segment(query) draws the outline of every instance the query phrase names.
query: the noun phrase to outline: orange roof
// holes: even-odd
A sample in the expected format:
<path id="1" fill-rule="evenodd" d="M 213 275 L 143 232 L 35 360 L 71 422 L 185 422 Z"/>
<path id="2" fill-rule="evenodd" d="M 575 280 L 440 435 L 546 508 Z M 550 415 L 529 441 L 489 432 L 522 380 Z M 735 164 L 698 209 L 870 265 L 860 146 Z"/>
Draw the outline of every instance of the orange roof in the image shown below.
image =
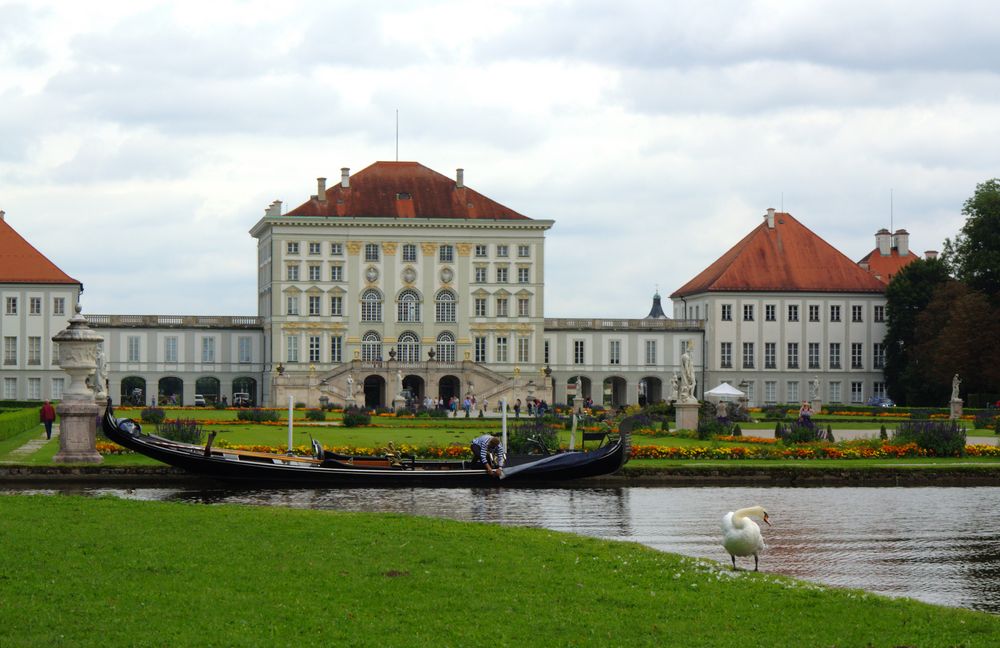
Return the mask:
<path id="1" fill-rule="evenodd" d="M 910 250 L 907 255 L 900 257 L 898 248 L 895 247 L 891 248 L 891 253 L 887 256 L 883 256 L 877 247 L 858 262 L 859 266 L 867 263 L 868 271 L 884 284 L 888 284 L 892 277 L 896 275 L 903 267 L 920 258 Z"/>
<path id="2" fill-rule="evenodd" d="M 455 180 L 430 169 L 416 162 L 377 162 L 349 177 L 349 188 L 343 188 L 339 182 L 325 191 L 325 203 L 313 198 L 288 212 L 286 216 L 429 218 L 531 220 L 526 217 L 490 199 L 467 187 L 458 187 Z"/>
<path id="3" fill-rule="evenodd" d="M 711 265 L 671 295 L 671 297 L 683 297 L 704 292 L 823 292 L 884 293 L 884 285 L 789 214 L 780 212 L 775 214 L 773 229 L 768 227 L 766 220 Z"/>
<path id="4" fill-rule="evenodd" d="M 66 274 L 24 239 L 4 220 L 0 217 L 0 283 L 64 284 L 82 284 Z"/>

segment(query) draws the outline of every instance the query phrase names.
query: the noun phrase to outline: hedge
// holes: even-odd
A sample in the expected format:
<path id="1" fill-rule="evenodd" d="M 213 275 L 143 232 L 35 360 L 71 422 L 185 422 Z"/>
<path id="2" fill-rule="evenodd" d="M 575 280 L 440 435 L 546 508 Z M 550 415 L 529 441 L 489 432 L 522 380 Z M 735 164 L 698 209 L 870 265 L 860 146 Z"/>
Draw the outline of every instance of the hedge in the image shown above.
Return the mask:
<path id="1" fill-rule="evenodd" d="M 5 440 L 40 424 L 39 417 L 39 413 L 37 409 L 33 408 L 0 413 L 0 441 Z"/>

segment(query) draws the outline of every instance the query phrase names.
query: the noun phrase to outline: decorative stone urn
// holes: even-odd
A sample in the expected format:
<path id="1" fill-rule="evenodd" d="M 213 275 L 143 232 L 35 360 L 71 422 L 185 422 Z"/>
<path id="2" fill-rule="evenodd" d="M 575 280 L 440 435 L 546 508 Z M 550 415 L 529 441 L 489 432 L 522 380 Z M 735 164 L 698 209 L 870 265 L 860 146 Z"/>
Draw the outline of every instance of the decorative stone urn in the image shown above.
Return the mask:
<path id="1" fill-rule="evenodd" d="M 97 348 L 104 339 L 90 328 L 81 313 L 81 307 L 77 303 L 74 316 L 70 320 L 67 328 L 53 336 L 52 340 L 59 344 L 59 366 L 71 377 L 70 385 L 64 390 L 62 399 L 56 410 L 60 417 L 60 449 L 53 459 L 54 463 L 98 463 L 103 460 L 95 445 L 97 419 L 102 409 L 95 403 L 95 393 L 87 383 L 87 377 L 97 372 Z"/>

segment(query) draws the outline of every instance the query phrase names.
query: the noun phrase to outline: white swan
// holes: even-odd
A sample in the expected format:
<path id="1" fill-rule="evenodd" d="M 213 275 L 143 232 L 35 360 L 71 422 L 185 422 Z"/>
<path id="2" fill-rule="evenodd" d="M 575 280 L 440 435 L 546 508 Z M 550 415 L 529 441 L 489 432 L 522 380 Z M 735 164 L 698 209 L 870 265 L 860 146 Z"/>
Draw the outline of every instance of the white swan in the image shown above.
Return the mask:
<path id="1" fill-rule="evenodd" d="M 756 516 L 761 518 L 766 524 L 770 525 L 767 512 L 760 506 L 754 506 L 727 513 L 724 517 L 722 522 L 723 538 L 722 544 L 731 557 L 734 571 L 736 567 L 736 556 L 753 556 L 755 565 L 754 571 L 758 571 L 758 554 L 765 546 L 759 526 L 748 516 Z"/>

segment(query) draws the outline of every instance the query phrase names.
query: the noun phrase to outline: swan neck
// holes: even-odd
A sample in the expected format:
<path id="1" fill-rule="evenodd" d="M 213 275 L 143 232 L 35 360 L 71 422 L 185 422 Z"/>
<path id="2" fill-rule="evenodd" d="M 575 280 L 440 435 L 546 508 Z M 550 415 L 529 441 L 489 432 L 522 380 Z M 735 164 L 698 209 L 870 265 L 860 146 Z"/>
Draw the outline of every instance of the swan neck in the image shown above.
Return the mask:
<path id="1" fill-rule="evenodd" d="M 752 515 L 762 516 L 762 507 L 758 506 L 745 508 L 734 511 L 733 520 L 735 522 L 740 521 Z"/>

